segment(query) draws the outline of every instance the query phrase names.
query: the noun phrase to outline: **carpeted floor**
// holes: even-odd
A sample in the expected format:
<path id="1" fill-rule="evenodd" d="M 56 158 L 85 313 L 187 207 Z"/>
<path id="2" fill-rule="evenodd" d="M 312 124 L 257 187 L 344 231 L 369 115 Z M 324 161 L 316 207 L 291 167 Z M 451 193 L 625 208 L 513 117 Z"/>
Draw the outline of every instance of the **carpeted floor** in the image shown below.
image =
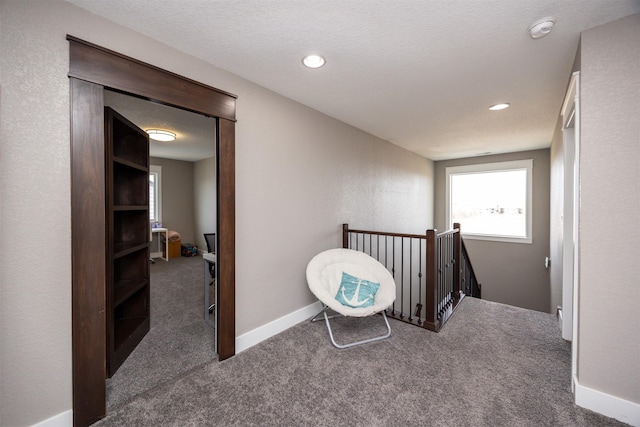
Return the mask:
<path id="1" fill-rule="evenodd" d="M 200 365 L 217 360 L 217 356 L 214 352 L 215 331 L 203 321 L 204 294 L 203 285 L 203 259 L 199 257 L 176 257 L 167 262 L 161 259 L 150 265 L 151 277 L 151 324 L 150 331 L 113 376 L 107 380 L 107 414 L 111 413 L 121 405 L 138 395 L 178 376 Z"/>
<path id="2" fill-rule="evenodd" d="M 162 383 L 113 411 L 96 426 L 393 426 L 400 425 L 423 426 L 617 426 L 623 424 L 575 406 L 570 389 L 570 345 L 561 339 L 555 319 L 552 315 L 469 298 L 464 300 L 439 334 L 391 320 L 392 334 L 389 339 L 340 351 L 331 345 L 324 323 L 303 322 L 223 362 L 213 361 L 194 368 L 171 381 Z M 365 327 L 372 335 L 384 329 L 381 317 L 365 319 L 336 319 L 335 337 L 339 342 L 360 336 Z"/>

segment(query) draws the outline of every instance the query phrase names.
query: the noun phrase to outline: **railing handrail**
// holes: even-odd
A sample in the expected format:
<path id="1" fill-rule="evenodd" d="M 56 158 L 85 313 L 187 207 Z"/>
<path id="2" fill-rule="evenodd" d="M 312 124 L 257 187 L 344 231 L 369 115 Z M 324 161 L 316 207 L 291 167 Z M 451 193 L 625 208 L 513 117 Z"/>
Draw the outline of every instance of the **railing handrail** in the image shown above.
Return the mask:
<path id="1" fill-rule="evenodd" d="M 426 235 L 414 234 L 396 233 L 386 232 L 372 231 L 364 230 L 348 229 L 347 231 L 350 233 L 366 234 L 386 236 L 394 237 L 417 238 L 422 239 L 426 239 Z"/>
<path id="2" fill-rule="evenodd" d="M 453 234 L 457 233 L 461 230 L 458 228 L 452 228 L 452 229 L 438 233 L 436 235 L 437 239 L 438 238 Z"/>
<path id="3" fill-rule="evenodd" d="M 427 238 L 427 234 L 415 234 L 399 233 L 385 232 L 365 230 L 347 229 L 346 231 L 350 233 L 366 234 L 396 237 L 414 238 L 423 239 Z M 459 228 L 452 228 L 452 229 L 435 234 L 438 238 L 449 234 L 453 234 L 459 232 Z"/>

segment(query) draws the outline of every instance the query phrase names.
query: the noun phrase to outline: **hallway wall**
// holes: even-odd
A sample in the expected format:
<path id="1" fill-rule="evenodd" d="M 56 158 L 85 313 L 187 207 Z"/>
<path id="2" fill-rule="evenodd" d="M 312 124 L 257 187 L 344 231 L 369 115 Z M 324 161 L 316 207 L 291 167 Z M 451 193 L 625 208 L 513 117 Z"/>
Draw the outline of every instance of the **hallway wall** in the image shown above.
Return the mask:
<path id="1" fill-rule="evenodd" d="M 181 236 L 181 243 L 193 243 L 195 238 L 195 227 L 194 222 L 195 216 L 194 177 L 194 163 L 191 162 L 151 157 L 150 164 L 162 167 L 162 223 L 163 227 L 179 232 Z"/>
<path id="2" fill-rule="evenodd" d="M 420 232 L 433 226 L 433 163 L 268 90 L 63 1 L 5 1 L 0 2 L 0 73 L 1 91 L 0 114 L 0 225 L 3 235 L 0 245 L 0 277 L 2 284 L 0 306 L 0 425 L 28 426 L 54 416 L 69 420 L 72 405 L 71 304 L 70 128 L 68 34 L 203 83 L 238 95 L 236 134 L 236 314 L 236 337 L 315 302 L 306 284 L 305 269 L 310 258 L 322 250 L 341 246 L 341 223 L 348 222 L 355 227 L 392 230 L 400 232 Z M 46 256 L 34 261 L 34 240 Z"/>
<path id="3" fill-rule="evenodd" d="M 580 188 L 580 236 L 578 370 L 579 385 L 606 393 L 636 404 L 636 426 L 640 421 L 640 307 L 640 281 L 637 268 L 640 251 L 640 230 L 637 223 L 637 214 L 640 210 L 640 170 L 638 166 L 640 159 L 640 14 L 632 16 L 583 32 L 581 42 L 581 79 L 580 102 L 581 111 Z"/>

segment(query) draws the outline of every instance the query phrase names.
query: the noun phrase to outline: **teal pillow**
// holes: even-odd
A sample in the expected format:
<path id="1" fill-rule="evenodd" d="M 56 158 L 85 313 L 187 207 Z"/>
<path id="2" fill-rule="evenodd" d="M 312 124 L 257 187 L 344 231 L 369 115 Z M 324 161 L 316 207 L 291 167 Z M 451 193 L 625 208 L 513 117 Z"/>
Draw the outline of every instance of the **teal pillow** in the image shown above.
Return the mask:
<path id="1" fill-rule="evenodd" d="M 341 283 L 336 296 L 337 301 L 346 306 L 354 308 L 360 308 L 369 307 L 374 305 L 375 296 L 379 290 L 380 284 L 355 277 L 343 272 Z"/>

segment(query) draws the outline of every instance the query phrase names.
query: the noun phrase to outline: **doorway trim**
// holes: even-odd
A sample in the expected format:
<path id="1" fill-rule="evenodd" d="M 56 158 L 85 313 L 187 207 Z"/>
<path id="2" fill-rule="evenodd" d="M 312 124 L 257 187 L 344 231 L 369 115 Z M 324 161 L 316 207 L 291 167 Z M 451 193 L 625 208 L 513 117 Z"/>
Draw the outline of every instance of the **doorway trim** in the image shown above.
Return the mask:
<path id="1" fill-rule="evenodd" d="M 580 204 L 580 72 L 576 71 L 572 75 L 564 102 L 561 109 L 564 153 L 563 158 L 565 179 L 564 183 L 563 234 L 563 297 L 562 301 L 563 307 L 566 311 L 562 327 L 562 338 L 571 340 L 572 352 L 571 375 L 571 388 L 575 395 L 577 381 L 577 375 L 579 304 L 579 228 Z"/>
<path id="2" fill-rule="evenodd" d="M 217 286 L 218 315 L 217 346 L 220 361 L 235 355 L 235 130 L 236 96 L 68 35 L 70 53 L 69 68 L 70 90 L 71 144 L 72 296 L 72 374 L 74 427 L 88 425 L 106 416 L 106 314 L 105 275 L 106 267 L 105 244 L 105 201 L 103 92 L 105 88 L 216 118 L 217 206 L 218 269 Z"/>

